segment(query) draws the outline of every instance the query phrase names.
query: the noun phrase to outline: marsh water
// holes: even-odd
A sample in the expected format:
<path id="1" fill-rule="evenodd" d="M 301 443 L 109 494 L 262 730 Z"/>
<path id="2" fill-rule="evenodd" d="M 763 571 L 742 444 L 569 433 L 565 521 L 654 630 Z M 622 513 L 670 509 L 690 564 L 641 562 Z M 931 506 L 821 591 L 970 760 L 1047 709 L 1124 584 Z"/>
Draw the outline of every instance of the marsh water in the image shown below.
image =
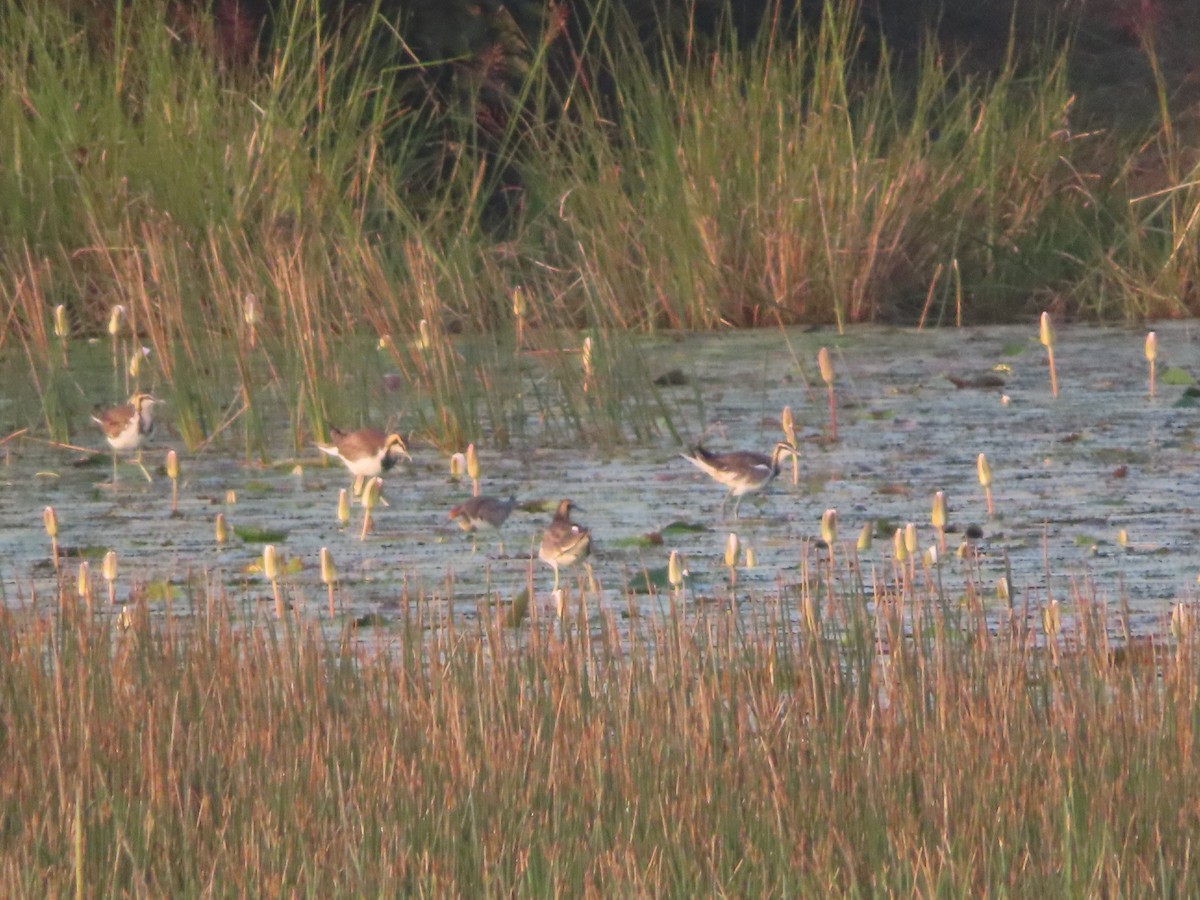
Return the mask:
<path id="1" fill-rule="evenodd" d="M 193 601 L 188 584 L 220 583 L 243 608 L 270 614 L 272 593 L 260 570 L 263 530 L 284 558 L 281 590 L 300 615 L 327 618 L 317 553 L 328 546 L 338 567 L 336 624 L 353 621 L 382 635 L 416 603 L 471 621 L 487 607 L 504 609 L 529 587 L 540 609 L 550 603 L 551 571 L 532 557 L 554 501 L 570 496 L 594 538 L 590 578 L 582 566 L 563 570 L 563 586 L 596 613 L 659 615 L 664 596 L 630 588 L 646 570 L 662 570 L 672 549 L 684 553 L 690 578 L 684 604 L 728 603 L 732 599 L 724 559 L 729 532 L 741 538 L 735 604 L 749 612 L 800 582 L 818 556 L 821 513 L 838 510 L 838 541 L 850 550 L 867 522 L 877 534 L 870 548 L 859 553 L 867 591 L 892 579 L 892 530 L 916 522 L 922 551 L 936 541 L 930 522 L 932 495 L 943 490 L 949 505 L 949 549 L 936 563 L 943 592 L 952 599 L 962 595 L 967 567 L 952 553 L 970 525 L 981 527 L 977 581 L 997 611 L 1006 604 L 991 591 L 1010 572 L 1012 602 L 1038 609 L 1051 598 L 1067 603 L 1075 592 L 1127 612 L 1134 633 L 1161 634 L 1173 604 L 1197 598 L 1200 466 L 1189 372 L 1200 367 L 1200 348 L 1190 324 L 1160 326 L 1157 394 L 1149 398 L 1143 329 L 1061 327 L 1055 349 L 1061 396 L 1052 398 L 1045 351 L 1030 326 L 928 331 L 858 327 L 846 333 L 769 330 L 646 339 L 640 350 L 676 413 L 674 431 L 714 449 L 769 449 L 781 437 L 780 409 L 793 409 L 800 455 L 798 485 L 789 466 L 765 494 L 746 498 L 737 522 L 719 517 L 723 490 L 678 456 L 684 448 L 666 427 L 655 440 L 598 446 L 548 444 L 533 413 L 523 441 L 503 451 L 481 441 L 482 493 L 516 497 L 522 504 L 498 534 L 480 534 L 476 549 L 446 513 L 470 493 L 470 482 L 450 480 L 448 453 L 414 440 L 413 461 L 389 473 L 371 532 L 360 541 L 361 507 L 344 527 L 336 519 L 337 496 L 351 476 L 316 453 L 281 450 L 272 465 L 248 464 L 242 448 L 214 443 L 195 455 L 185 451 L 166 406 L 144 454 L 153 482 L 125 463 L 115 489 L 106 455 L 87 465 L 88 453 L 51 444 L 38 434 L 36 409 L 16 402 L 13 373 L 0 393 L 5 434 L 31 426 L 0 445 L 0 584 L 8 607 L 56 603 L 56 580 L 41 511 L 51 505 L 58 513 L 64 569 L 73 584 L 79 560 L 87 556 L 103 597 L 99 558 L 110 548 L 118 553 L 117 605 L 139 598 L 154 615 Z M 838 439 L 832 440 L 826 392 L 815 363 L 818 347 L 830 346 L 836 371 Z M 169 447 L 181 455 L 178 513 L 170 514 L 171 484 L 160 468 Z M 989 518 L 975 465 L 983 452 L 993 468 L 995 514 Z M 241 530 L 220 547 L 213 536 L 218 512 Z M 100 435 L 80 425 L 76 442 L 104 450 Z M 381 423 L 400 410 L 370 409 Z M 755 567 L 745 568 L 744 547 L 753 548 Z"/>

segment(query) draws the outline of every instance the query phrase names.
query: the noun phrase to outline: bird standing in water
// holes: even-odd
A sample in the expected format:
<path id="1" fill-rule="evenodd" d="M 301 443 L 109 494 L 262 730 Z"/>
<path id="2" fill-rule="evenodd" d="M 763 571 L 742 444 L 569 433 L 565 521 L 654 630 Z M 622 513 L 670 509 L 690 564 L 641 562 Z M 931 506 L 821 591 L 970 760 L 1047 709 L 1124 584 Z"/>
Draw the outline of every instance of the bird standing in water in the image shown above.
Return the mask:
<path id="1" fill-rule="evenodd" d="M 318 449 L 330 456 L 341 460 L 355 478 L 354 496 L 359 495 L 362 479 L 378 477 L 384 472 L 391 470 L 402 458 L 411 459 L 403 439 L 396 433 L 387 435 L 375 428 L 367 427 L 348 432 L 331 426 L 330 431 L 333 444 L 317 444 Z"/>
<path id="2" fill-rule="evenodd" d="M 740 504 L 744 495 L 763 491 L 779 474 L 781 457 L 785 454 L 797 455 L 795 446 L 787 442 L 777 442 L 770 456 L 752 451 L 736 451 L 725 453 L 714 453 L 697 444 L 691 454 L 680 455 L 729 490 L 721 505 L 722 518 L 730 498 L 736 498 L 733 514 L 738 519 Z"/>
<path id="3" fill-rule="evenodd" d="M 449 518 L 456 519 L 463 530 L 470 533 L 474 551 L 477 532 L 498 530 L 509 517 L 516 504 L 515 497 L 503 500 L 487 496 L 474 496 L 449 510 Z"/>
<path id="4" fill-rule="evenodd" d="M 559 567 L 569 566 L 588 556 L 590 551 L 591 539 L 589 529 L 571 521 L 571 511 L 574 505 L 570 499 L 564 499 L 559 502 L 550 525 L 545 529 L 539 550 L 539 558 L 554 569 L 554 592 L 559 590 Z"/>
<path id="5" fill-rule="evenodd" d="M 118 481 L 117 457 L 119 451 L 138 450 L 137 463 L 149 482 L 150 476 L 141 462 L 141 445 L 143 438 L 154 430 L 153 407 L 158 401 L 151 393 L 139 392 L 133 395 L 128 403 L 109 408 L 91 417 L 93 422 L 100 426 L 113 452 L 113 485 Z"/>

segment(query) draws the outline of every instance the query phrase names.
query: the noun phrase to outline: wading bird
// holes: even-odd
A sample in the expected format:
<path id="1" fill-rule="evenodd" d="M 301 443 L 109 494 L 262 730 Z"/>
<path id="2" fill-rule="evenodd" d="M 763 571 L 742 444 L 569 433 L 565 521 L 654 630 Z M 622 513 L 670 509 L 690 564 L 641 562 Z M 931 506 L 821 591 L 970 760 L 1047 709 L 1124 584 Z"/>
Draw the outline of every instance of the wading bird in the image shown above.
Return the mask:
<path id="1" fill-rule="evenodd" d="M 736 498 L 733 511 L 734 519 L 738 518 L 740 504 L 744 495 L 763 491 L 779 474 L 781 457 L 785 454 L 797 454 L 796 448 L 790 443 L 782 441 L 777 443 L 770 456 L 752 451 L 736 451 L 725 453 L 714 453 L 697 444 L 691 454 L 680 455 L 729 490 L 720 506 L 723 517 L 730 498 Z"/>
<path id="2" fill-rule="evenodd" d="M 590 533 L 588 529 L 571 521 L 572 500 L 562 499 L 558 505 L 550 525 L 545 529 L 539 550 L 539 558 L 554 569 L 554 591 L 557 592 L 559 587 L 559 567 L 569 566 L 588 556 L 591 543 Z"/>
<path id="3" fill-rule="evenodd" d="M 341 460 L 355 479 L 355 495 L 360 494 L 359 487 L 362 479 L 377 477 L 393 468 L 402 457 L 411 460 L 403 439 L 396 433 L 386 435 L 377 429 L 365 427 L 348 433 L 335 427 L 330 427 L 333 444 L 317 444 L 318 449 L 330 456 Z"/>
<path id="4" fill-rule="evenodd" d="M 139 392 L 133 395 L 128 403 L 109 408 L 90 418 L 103 430 L 106 439 L 113 451 L 113 485 L 118 481 L 117 461 L 118 452 L 138 450 L 136 461 L 147 479 L 151 480 L 150 475 L 142 464 L 140 447 L 143 439 L 153 431 L 153 406 L 159 402 L 151 393 Z"/>
<path id="5" fill-rule="evenodd" d="M 515 497 L 503 500 L 487 496 L 474 496 L 449 510 L 449 518 L 457 519 L 460 527 L 471 534 L 473 547 L 475 548 L 476 532 L 498 530 L 509 517 L 516 504 Z"/>

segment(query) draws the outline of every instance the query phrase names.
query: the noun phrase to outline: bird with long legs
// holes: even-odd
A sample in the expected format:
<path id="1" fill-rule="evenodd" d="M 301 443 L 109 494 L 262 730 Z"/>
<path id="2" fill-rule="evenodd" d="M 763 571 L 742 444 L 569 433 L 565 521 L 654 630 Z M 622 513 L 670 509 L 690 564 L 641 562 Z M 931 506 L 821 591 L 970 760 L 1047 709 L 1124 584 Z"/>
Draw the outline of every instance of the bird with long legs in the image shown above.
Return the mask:
<path id="1" fill-rule="evenodd" d="M 148 392 L 137 392 L 131 397 L 129 402 L 103 410 L 99 415 L 92 415 L 92 420 L 101 428 L 112 451 L 113 474 L 112 483 L 116 484 L 118 480 L 118 453 L 137 449 L 136 462 L 148 482 L 152 478 L 141 462 L 141 446 L 143 439 L 152 433 L 154 426 L 153 410 L 155 404 L 161 402 Z"/>
<path id="2" fill-rule="evenodd" d="M 539 558 L 554 570 L 554 591 L 556 595 L 559 589 L 559 567 L 569 566 L 587 557 L 591 548 L 591 537 L 588 529 L 571 521 L 571 511 L 575 506 L 571 500 L 565 498 L 559 502 L 550 524 L 545 530 L 539 548 Z"/>
<path id="3" fill-rule="evenodd" d="M 737 451 L 718 453 L 707 450 L 701 445 L 697 445 L 690 454 L 680 455 L 729 490 L 721 505 L 721 514 L 723 518 L 729 501 L 734 498 L 733 518 L 738 519 L 741 500 L 746 495 L 763 491 L 780 473 L 780 460 L 786 454 L 797 455 L 795 446 L 785 441 L 779 441 L 770 455 L 749 451 Z"/>
<path id="4" fill-rule="evenodd" d="M 317 444 L 318 450 L 341 461 L 355 478 L 354 485 L 354 497 L 360 494 L 363 479 L 377 477 L 394 468 L 401 458 L 412 460 L 404 441 L 398 433 L 386 434 L 370 426 L 348 432 L 331 426 L 330 433 L 332 444 Z"/>
<path id="5" fill-rule="evenodd" d="M 496 531 L 506 522 L 516 505 L 515 496 L 504 500 L 488 496 L 474 496 L 455 506 L 449 512 L 449 519 L 457 519 L 463 531 L 470 533 L 472 540 L 472 548 L 476 549 L 477 532 Z"/>

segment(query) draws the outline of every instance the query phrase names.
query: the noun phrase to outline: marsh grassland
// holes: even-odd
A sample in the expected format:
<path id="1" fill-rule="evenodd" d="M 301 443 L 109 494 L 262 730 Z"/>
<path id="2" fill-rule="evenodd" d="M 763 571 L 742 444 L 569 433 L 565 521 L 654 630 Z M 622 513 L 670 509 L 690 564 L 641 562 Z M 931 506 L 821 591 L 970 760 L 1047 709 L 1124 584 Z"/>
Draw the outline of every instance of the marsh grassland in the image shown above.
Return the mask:
<path id="1" fill-rule="evenodd" d="M 349 478 L 314 452 L 265 467 L 221 451 L 183 457 L 175 512 L 170 481 L 154 462 L 175 439 L 168 418 L 148 455 L 156 480 L 147 484 L 131 465 L 114 492 L 106 461 L 23 436 L 10 442 L 3 472 L 4 732 L 10 758 L 3 880 L 16 890 L 68 892 L 77 882 L 112 893 L 261 892 L 583 893 L 972 891 L 1001 886 L 1019 893 L 1140 892 L 1190 884 L 1197 696 L 1194 428 L 1184 366 L 1194 353 L 1187 326 L 1161 332 L 1162 383 L 1150 402 L 1142 334 L 1124 329 L 1067 328 L 1057 335 L 1060 397 L 1051 397 L 1044 351 L 1030 327 L 932 333 L 858 328 L 846 335 L 763 332 L 665 341 L 650 354 L 667 369 L 690 365 L 674 393 L 704 396 L 711 443 L 765 447 L 779 435 L 782 405 L 792 402 L 802 467 L 795 487 L 786 468 L 766 497 L 744 503 L 741 520 L 719 519 L 721 490 L 676 456 L 672 439 L 626 448 L 521 446 L 478 453 L 483 490 L 517 495 L 522 505 L 500 531 L 472 544 L 445 515 L 471 488 L 450 478 L 448 454 L 414 443 L 414 462 L 388 477 L 372 530 L 360 541 L 358 508 L 339 526 L 335 498 Z M 596 543 L 589 569 L 565 569 L 562 617 L 550 595 L 550 571 L 530 556 L 559 494 L 574 496 Z M 836 345 L 840 438 L 833 443 L 814 348 Z M 948 500 L 942 554 L 931 501 L 939 490 Z M 992 514 L 978 476 L 978 452 L 989 458 Z M 264 540 L 279 551 L 273 583 L 262 565 Z M 327 592 L 319 549 L 330 548 L 337 570 Z M 684 561 L 676 588 L 667 565 L 672 549 Z M 265 423 L 267 435 L 287 433 L 283 415 Z M 55 509 L 54 544 L 41 513 Z"/>
<path id="2" fill-rule="evenodd" d="M 1196 894 L 1198 646 L 1195 328 L 1200 177 L 1169 56 L 1143 33 L 1141 116 L 1101 125 L 1071 41 L 1096 43 L 1086 27 L 1013 28 L 1000 62 L 980 71 L 930 39 L 921 53 L 891 53 L 848 0 L 750 38 L 719 26 L 707 36 L 629 20 L 620 6 L 597 1 L 578 23 L 549 6 L 532 19 L 472 7 L 494 36 L 486 55 L 416 60 L 384 3 L 336 20 L 301 2 L 273 20 L 258 57 L 238 64 L 213 51 L 214 21 L 179 17 L 184 5 L 122 4 L 107 18 L 61 4 L 0 6 L 0 754 L 0 887 L 5 896 L 733 895 L 1006 894 L 1029 896 Z M 385 475 L 380 504 L 338 507 L 350 477 L 316 450 L 331 426 L 401 432 L 413 457 Z M 771 487 L 722 520 L 722 491 L 678 456 L 689 445 L 766 450 L 785 437 L 800 451 Z M 167 401 L 143 450 L 149 478 L 121 459 L 116 486 L 92 414 L 142 389 Z M 535 552 L 552 508 L 568 496 L 593 536 L 592 557 L 564 571 L 558 598 Z M 475 487 L 517 503 L 502 530 L 470 540 L 446 514 Z"/>
<path id="3" fill-rule="evenodd" d="M 135 611 L 123 628 L 89 613 L 65 590 L 61 615 L 33 617 L 8 609 L 0 619 L 5 765 L 2 879 L 13 893 L 329 893 L 643 894 L 713 891 L 743 894 L 1012 891 L 1023 894 L 1187 893 L 1196 880 L 1193 853 L 1199 649 L 1190 626 L 1172 644 L 1109 644 L 1104 610 L 1080 594 L 1064 599 L 1060 609 L 1076 623 L 1062 632 L 1007 616 L 998 628 L 977 601 L 948 604 L 923 583 L 903 581 L 873 602 L 849 587 L 820 598 L 820 613 L 793 622 L 779 602 L 762 604 L 748 617 L 716 604 L 685 616 L 680 607 L 618 627 L 621 611 L 608 608 L 595 628 L 574 613 L 516 632 L 486 614 L 468 625 L 431 610 L 406 619 L 396 653 L 369 653 L 295 618 L 249 627 L 228 613 L 224 596 L 195 586 L 195 613 L 163 622 Z"/>

